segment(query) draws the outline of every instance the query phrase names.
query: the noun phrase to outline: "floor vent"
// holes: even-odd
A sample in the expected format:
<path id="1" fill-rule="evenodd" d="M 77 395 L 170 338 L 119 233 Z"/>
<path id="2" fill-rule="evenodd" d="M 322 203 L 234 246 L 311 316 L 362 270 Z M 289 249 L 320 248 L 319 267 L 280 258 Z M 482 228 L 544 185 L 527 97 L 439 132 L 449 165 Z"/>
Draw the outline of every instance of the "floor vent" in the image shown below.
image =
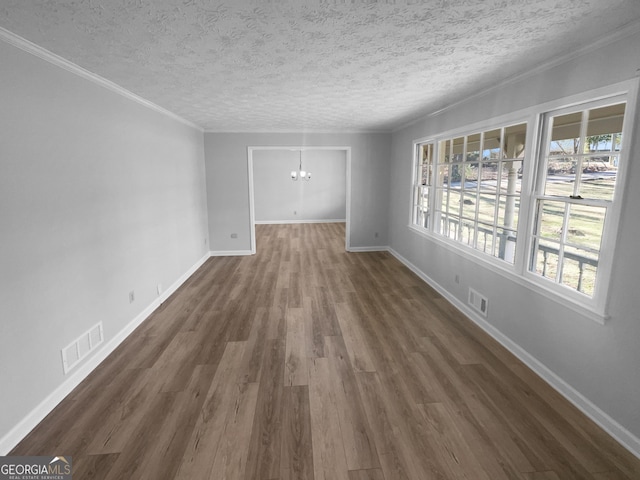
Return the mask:
<path id="1" fill-rule="evenodd" d="M 469 295 L 468 302 L 475 310 L 481 314 L 486 317 L 488 308 L 488 302 L 487 298 L 482 295 L 475 290 L 469 287 Z"/>
<path id="2" fill-rule="evenodd" d="M 72 369 L 93 350 L 102 343 L 104 338 L 102 322 L 100 322 L 72 342 L 61 351 L 62 355 L 63 369 L 65 375 Z"/>

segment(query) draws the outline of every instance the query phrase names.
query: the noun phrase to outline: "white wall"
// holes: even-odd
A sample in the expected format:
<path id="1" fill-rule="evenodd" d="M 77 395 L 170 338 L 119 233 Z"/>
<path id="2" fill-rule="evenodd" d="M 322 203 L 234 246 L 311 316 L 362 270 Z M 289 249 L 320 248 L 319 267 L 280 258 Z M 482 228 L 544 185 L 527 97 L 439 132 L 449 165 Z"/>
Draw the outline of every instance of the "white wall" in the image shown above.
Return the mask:
<path id="1" fill-rule="evenodd" d="M 157 298 L 157 283 L 169 287 L 208 252 L 203 133 L 0 41 L 0 223 L 0 440 L 64 381 L 60 350 L 98 321 L 104 322 L 105 344 Z M 135 290 L 135 303 L 129 304 L 128 293 Z"/>
<path id="2" fill-rule="evenodd" d="M 299 179 L 293 182 L 290 175 L 291 171 L 298 171 L 300 163 L 300 151 L 285 149 L 254 150 L 252 154 L 255 215 L 255 222 L 273 222 L 282 223 L 302 221 L 315 221 L 346 220 L 346 150 L 306 150 L 302 152 L 302 168 L 312 174 L 311 179 L 307 181 Z"/>
<path id="3" fill-rule="evenodd" d="M 205 149 L 210 240 L 212 252 L 251 252 L 251 226 L 249 206 L 248 167 L 248 147 L 272 146 L 299 147 L 324 147 L 328 146 L 351 147 L 351 248 L 387 246 L 389 157 L 391 135 L 380 133 L 328 134 L 316 133 L 205 133 Z M 232 238 L 231 234 L 237 234 L 237 238 Z"/>
<path id="4" fill-rule="evenodd" d="M 638 249 L 640 234 L 640 181 L 640 163 L 635 152 L 640 151 L 640 133 L 636 120 L 631 155 L 630 178 L 624 204 L 612 279 L 610 319 L 605 325 L 601 325 L 486 268 L 446 249 L 408 229 L 412 154 L 412 142 L 417 139 L 538 104 L 633 78 L 640 64 L 640 33 L 627 38 L 490 92 L 434 116 L 426 118 L 393 134 L 390 205 L 390 246 L 461 302 L 465 304 L 469 286 L 477 286 L 489 299 L 489 324 L 558 376 L 556 385 L 566 384 L 585 399 L 582 405 L 593 406 L 615 423 L 608 426 L 621 427 L 618 435 L 640 454 L 640 369 L 640 297 L 637 292 L 640 264 Z M 460 273 L 460 285 L 454 282 L 453 272 Z"/>

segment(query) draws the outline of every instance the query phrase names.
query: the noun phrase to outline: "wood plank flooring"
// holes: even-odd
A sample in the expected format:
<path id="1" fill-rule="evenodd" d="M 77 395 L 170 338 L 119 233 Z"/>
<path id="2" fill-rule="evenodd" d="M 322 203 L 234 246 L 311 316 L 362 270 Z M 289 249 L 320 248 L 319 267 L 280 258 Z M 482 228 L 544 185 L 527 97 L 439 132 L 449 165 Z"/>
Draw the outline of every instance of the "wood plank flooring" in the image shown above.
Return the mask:
<path id="1" fill-rule="evenodd" d="M 257 256 L 211 258 L 10 453 L 14 455 L 72 455 L 75 479 L 386 480 L 427 479 L 509 480 L 640 479 L 640 460 L 631 455 L 388 253 L 345 253 L 344 224 L 257 225 Z"/>

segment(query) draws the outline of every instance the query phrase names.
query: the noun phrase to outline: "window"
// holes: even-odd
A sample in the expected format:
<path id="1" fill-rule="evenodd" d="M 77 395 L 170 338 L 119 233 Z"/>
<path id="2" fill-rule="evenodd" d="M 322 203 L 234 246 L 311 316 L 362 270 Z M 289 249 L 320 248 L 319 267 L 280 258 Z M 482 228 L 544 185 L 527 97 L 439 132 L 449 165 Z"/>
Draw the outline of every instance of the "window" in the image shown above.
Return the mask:
<path id="1" fill-rule="evenodd" d="M 606 317 L 607 296 L 621 207 L 621 200 L 630 136 L 629 120 L 636 97 L 637 81 L 629 81 L 559 101 L 513 113 L 493 122 L 436 136 L 415 143 L 415 155 L 411 228 L 533 290 L 552 294 L 556 300 L 600 322 Z"/>
<path id="2" fill-rule="evenodd" d="M 618 170 L 623 139 L 623 123 L 627 104 L 618 97 L 594 103 L 586 104 L 576 108 L 550 112 L 543 116 L 543 136 L 535 195 L 535 213 L 532 237 L 529 270 L 553 282 L 592 298 L 598 288 L 603 239 L 612 208 L 618 197 Z"/>
<path id="3" fill-rule="evenodd" d="M 416 178 L 418 182 L 414 186 L 414 225 L 448 238 L 453 241 L 509 263 L 514 264 L 520 202 L 522 165 L 524 157 L 527 124 L 522 123 L 510 126 L 494 128 L 476 133 L 417 144 Z"/>
<path id="4" fill-rule="evenodd" d="M 427 227 L 429 214 L 429 195 L 432 179 L 432 167 L 434 147 L 433 143 L 417 144 L 416 165 L 416 171 L 414 175 L 413 212 L 413 223 L 421 227 Z"/>

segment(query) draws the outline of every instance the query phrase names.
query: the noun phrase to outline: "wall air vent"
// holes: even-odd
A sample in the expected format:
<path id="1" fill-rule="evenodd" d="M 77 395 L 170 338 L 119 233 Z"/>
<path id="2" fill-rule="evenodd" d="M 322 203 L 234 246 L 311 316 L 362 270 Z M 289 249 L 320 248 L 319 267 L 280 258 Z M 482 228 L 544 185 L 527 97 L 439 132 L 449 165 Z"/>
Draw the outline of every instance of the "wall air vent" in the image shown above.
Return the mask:
<path id="1" fill-rule="evenodd" d="M 98 346 L 104 341 L 102 321 L 100 322 L 72 342 L 61 351 L 62 355 L 63 369 L 65 375 Z"/>
<path id="2" fill-rule="evenodd" d="M 472 288 L 469 288 L 469 293 L 468 302 L 471 307 L 475 310 L 481 314 L 486 317 L 488 309 L 488 302 L 487 298 Z"/>

